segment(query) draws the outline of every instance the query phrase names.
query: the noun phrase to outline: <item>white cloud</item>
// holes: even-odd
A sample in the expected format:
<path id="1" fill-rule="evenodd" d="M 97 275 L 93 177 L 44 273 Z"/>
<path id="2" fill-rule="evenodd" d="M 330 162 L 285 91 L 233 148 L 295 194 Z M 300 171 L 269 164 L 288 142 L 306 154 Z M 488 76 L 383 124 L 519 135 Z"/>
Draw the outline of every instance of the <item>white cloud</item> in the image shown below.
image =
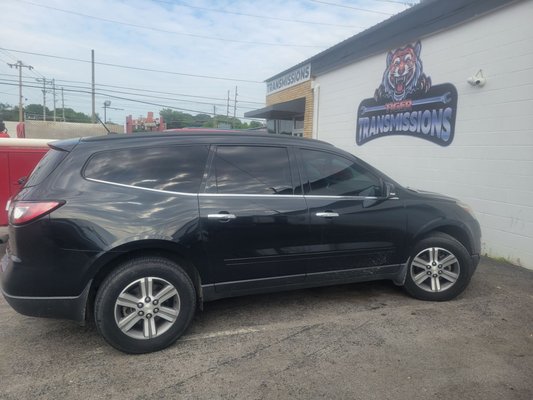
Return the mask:
<path id="1" fill-rule="evenodd" d="M 269 1 L 207 1 L 94 0 L 90 1 L 44 0 L 30 0 L 35 3 L 103 18 L 170 31 L 250 42 L 264 42 L 317 47 L 294 47 L 272 46 L 206 39 L 121 25 L 40 7 L 16 0 L 2 0 L 2 32 L 0 47 L 90 60 L 90 49 L 95 49 L 96 61 L 201 75 L 208 75 L 262 81 L 351 36 L 361 30 L 387 18 L 387 16 L 320 4 L 306 0 L 296 1 L 273 0 Z M 224 81 L 138 71 L 96 65 L 96 84 L 107 84 L 218 98 L 225 98 L 229 89 L 232 97 L 237 84 L 240 100 L 264 101 L 265 84 Z M 37 71 L 49 78 L 90 82 L 90 65 L 81 63 L 12 52 L 11 56 L 34 66 Z M 122 111 L 109 110 L 108 114 L 114 121 L 123 122 L 126 114 L 140 115 L 150 111 L 158 111 L 160 107 L 138 104 L 110 98 L 114 107 L 126 109 Z M 181 4 L 287 19 L 314 21 L 326 24 L 348 25 L 354 28 L 285 22 L 213 12 L 186 7 Z M 405 10 L 403 5 L 377 1 L 344 2 L 344 4 L 380 11 L 394 13 Z M 90 114 L 90 95 L 65 92 L 66 106 Z M 146 97 L 147 101 L 212 113 L 212 105 L 182 102 Z M 17 86 L 0 85 L 0 102 L 17 103 Z M 39 89 L 25 88 L 23 92 L 29 103 L 42 103 L 42 95 Z M 14 62 L 4 51 L 0 53 L 0 73 L 15 74 L 4 62 Z M 219 100 L 195 99 L 217 105 L 217 112 L 225 114 L 225 101 Z M 260 104 L 239 103 L 237 114 L 241 116 L 247 109 L 242 107 L 261 107 Z M 98 112 L 107 96 L 97 96 Z M 122 95 L 141 99 L 142 96 Z M 3 80 L 12 78 L 0 74 Z"/>

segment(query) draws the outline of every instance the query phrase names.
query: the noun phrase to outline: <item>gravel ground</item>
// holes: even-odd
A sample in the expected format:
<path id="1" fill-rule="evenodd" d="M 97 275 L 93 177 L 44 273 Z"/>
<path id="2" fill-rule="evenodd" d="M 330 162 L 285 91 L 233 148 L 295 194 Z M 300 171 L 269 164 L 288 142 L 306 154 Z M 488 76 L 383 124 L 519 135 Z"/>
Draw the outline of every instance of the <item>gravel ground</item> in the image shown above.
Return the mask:
<path id="1" fill-rule="evenodd" d="M 160 399 L 286 399 L 290 398 L 363 399 L 533 399 L 533 271 L 485 259 L 481 263 L 467 291 L 456 300 L 444 303 L 423 302 L 408 297 L 401 289 L 388 282 L 365 283 L 221 300 L 206 304 L 203 312 L 199 312 L 185 336 L 173 346 L 158 353 L 134 356 L 122 354 L 108 346 L 97 334 L 93 326 L 81 327 L 71 322 L 25 317 L 14 312 L 2 298 L 0 302 L 0 398 L 5 399 Z"/>

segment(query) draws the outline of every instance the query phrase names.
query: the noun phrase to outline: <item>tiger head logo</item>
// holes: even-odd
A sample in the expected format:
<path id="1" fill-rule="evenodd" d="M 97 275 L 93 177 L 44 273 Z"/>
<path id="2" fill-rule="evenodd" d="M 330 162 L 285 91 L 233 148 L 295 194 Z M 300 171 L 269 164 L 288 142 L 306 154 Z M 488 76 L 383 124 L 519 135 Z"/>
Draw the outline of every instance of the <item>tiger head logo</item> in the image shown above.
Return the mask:
<path id="1" fill-rule="evenodd" d="M 426 93 L 431 86 L 431 79 L 424 74 L 422 63 L 420 56 L 421 48 L 421 44 L 419 40 L 414 45 L 410 44 L 392 51 L 387 54 L 386 66 L 381 83 L 374 96 L 376 101 L 385 100 L 399 101 L 403 100 L 409 95 L 419 92 Z"/>

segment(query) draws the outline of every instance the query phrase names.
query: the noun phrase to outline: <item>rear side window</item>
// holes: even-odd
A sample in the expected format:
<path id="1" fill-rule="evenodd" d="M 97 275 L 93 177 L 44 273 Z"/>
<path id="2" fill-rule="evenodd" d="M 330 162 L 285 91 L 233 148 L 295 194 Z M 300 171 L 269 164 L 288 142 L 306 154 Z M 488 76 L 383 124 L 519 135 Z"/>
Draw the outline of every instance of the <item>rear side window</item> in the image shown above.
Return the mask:
<path id="1" fill-rule="evenodd" d="M 69 152 L 50 149 L 39 162 L 34 169 L 31 174 L 24 187 L 28 187 L 35 186 L 41 183 L 56 168 L 66 156 Z"/>
<path id="2" fill-rule="evenodd" d="M 151 148 L 132 148 L 100 152 L 91 157 L 84 171 L 86 178 L 144 188 L 187 193 L 197 193 L 203 176 L 208 153 L 207 146 L 196 145 L 192 146 L 175 146 Z"/>
<path id="3" fill-rule="evenodd" d="M 211 174 L 206 191 L 212 193 L 257 194 L 294 194 L 287 148 L 281 147 L 245 146 L 219 146 L 216 151 Z"/>

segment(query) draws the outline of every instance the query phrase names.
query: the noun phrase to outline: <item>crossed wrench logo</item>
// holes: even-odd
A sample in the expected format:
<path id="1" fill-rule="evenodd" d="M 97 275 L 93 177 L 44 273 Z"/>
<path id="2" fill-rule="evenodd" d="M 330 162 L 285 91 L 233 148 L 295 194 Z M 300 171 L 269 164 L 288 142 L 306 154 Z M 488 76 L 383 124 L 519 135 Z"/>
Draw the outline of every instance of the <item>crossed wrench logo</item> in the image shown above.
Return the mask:
<path id="1" fill-rule="evenodd" d="M 451 92 L 447 92 L 440 96 L 433 97 L 422 99 L 412 100 L 411 106 L 440 103 L 447 104 L 451 102 L 452 98 Z M 371 112 L 379 111 L 383 111 L 388 108 L 384 105 L 375 106 L 369 107 L 362 106 L 360 110 L 362 115 Z"/>

